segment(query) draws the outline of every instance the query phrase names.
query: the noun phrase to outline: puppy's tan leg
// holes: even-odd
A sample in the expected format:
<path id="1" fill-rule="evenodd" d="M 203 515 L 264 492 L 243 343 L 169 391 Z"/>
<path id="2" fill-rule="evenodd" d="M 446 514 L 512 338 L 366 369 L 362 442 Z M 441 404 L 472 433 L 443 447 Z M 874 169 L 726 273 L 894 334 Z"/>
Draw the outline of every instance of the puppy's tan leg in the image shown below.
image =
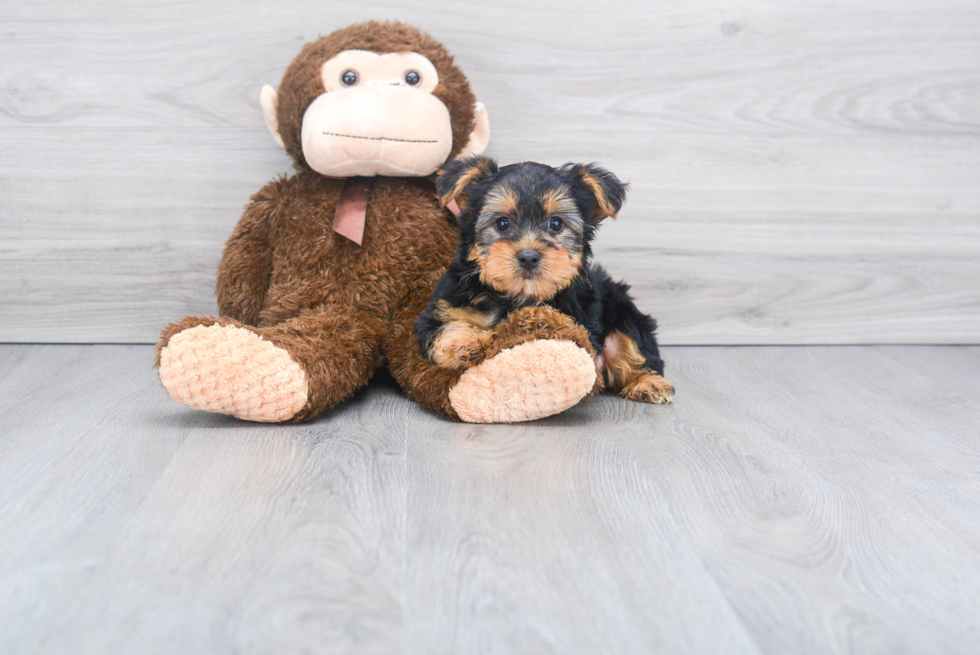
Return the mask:
<path id="1" fill-rule="evenodd" d="M 655 372 L 644 367 L 646 361 L 636 344 L 631 338 L 619 331 L 613 331 L 605 339 L 603 357 L 605 375 L 609 386 L 623 397 L 635 401 L 662 404 L 671 402 L 674 388 L 667 380 Z"/>
<path id="2" fill-rule="evenodd" d="M 674 386 L 661 376 L 653 372 L 645 372 L 620 390 L 619 394 L 625 398 L 636 401 L 658 404 L 663 404 L 671 402 L 674 391 Z"/>
<path id="3" fill-rule="evenodd" d="M 445 368 L 454 369 L 468 368 L 483 360 L 486 348 L 490 341 L 492 334 L 490 330 L 483 329 L 465 321 L 456 320 L 445 324 L 434 339 L 430 349 L 431 358 L 436 364 Z"/>

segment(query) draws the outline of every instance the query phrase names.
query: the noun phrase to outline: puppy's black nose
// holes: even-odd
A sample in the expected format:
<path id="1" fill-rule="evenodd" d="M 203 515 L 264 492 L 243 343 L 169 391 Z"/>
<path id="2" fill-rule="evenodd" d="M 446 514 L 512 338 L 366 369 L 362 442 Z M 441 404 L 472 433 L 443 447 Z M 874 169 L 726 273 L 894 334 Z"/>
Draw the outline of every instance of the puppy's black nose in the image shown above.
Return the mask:
<path id="1" fill-rule="evenodd" d="M 530 271 L 536 268 L 540 262 L 541 258 L 541 253 L 534 249 L 528 248 L 521 251 L 517 254 L 517 260 L 523 269 Z"/>

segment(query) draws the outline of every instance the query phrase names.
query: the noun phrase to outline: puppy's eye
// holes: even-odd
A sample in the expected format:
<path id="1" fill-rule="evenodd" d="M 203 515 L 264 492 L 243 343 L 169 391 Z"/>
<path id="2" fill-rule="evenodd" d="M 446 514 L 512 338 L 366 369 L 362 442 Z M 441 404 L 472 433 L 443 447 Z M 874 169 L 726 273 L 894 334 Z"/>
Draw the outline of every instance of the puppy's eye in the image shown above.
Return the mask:
<path id="1" fill-rule="evenodd" d="M 561 232 L 564 227 L 564 221 L 560 218 L 554 217 L 549 220 L 548 226 L 549 230 L 555 233 Z"/>
<path id="2" fill-rule="evenodd" d="M 510 221 L 506 218 L 498 218 L 495 223 L 495 226 L 498 231 L 502 233 L 507 231 L 510 227 Z"/>
<path id="3" fill-rule="evenodd" d="M 404 79 L 406 83 L 410 86 L 417 86 L 421 81 L 421 76 L 417 71 L 411 70 L 404 73 Z"/>
<path id="4" fill-rule="evenodd" d="M 341 81 L 344 86 L 354 86 L 358 82 L 359 76 L 357 72 L 353 70 L 347 70 L 342 73 L 341 77 Z"/>

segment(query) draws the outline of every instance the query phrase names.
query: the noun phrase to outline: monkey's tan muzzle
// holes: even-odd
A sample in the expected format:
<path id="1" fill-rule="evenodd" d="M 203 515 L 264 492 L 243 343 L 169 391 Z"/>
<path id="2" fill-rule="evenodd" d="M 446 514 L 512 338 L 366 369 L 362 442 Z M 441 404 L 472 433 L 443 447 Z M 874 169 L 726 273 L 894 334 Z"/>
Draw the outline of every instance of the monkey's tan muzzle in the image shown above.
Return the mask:
<path id="1" fill-rule="evenodd" d="M 311 104 L 303 117 L 302 142 L 304 158 L 314 171 L 329 177 L 374 176 L 428 176 L 446 161 L 452 147 L 452 133 L 450 115 L 445 105 L 433 95 L 406 87 L 372 85 L 323 93 Z"/>

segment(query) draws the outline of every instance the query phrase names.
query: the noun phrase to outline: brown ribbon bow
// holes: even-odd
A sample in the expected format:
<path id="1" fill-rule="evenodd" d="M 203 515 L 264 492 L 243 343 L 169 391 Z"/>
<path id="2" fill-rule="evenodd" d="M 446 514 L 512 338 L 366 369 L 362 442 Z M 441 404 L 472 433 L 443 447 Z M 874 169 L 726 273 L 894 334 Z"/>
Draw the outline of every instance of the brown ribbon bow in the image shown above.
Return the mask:
<path id="1" fill-rule="evenodd" d="M 362 244 L 366 218 L 366 211 L 371 192 L 376 178 L 370 177 L 352 177 L 347 179 L 342 190 L 336 209 L 333 226 L 334 231 L 359 245 Z M 434 184 L 430 178 L 406 178 L 407 181 L 438 199 L 439 197 Z M 455 200 L 451 200 L 445 207 L 458 218 L 460 214 L 460 210 Z"/>

